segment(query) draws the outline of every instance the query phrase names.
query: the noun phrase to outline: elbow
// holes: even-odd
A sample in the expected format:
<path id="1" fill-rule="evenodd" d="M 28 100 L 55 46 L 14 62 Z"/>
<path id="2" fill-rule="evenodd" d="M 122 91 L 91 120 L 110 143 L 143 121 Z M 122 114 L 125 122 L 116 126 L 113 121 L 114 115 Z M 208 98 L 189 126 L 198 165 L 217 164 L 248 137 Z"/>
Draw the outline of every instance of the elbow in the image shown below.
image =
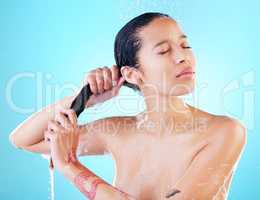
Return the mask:
<path id="1" fill-rule="evenodd" d="M 22 144 L 20 144 L 17 138 L 16 132 L 12 132 L 9 136 L 9 141 L 12 145 L 13 146 L 17 148 L 23 148 Z"/>
<path id="2" fill-rule="evenodd" d="M 13 146 L 17 147 L 16 140 L 15 142 L 15 137 L 14 133 L 11 133 L 9 136 L 9 141 Z"/>

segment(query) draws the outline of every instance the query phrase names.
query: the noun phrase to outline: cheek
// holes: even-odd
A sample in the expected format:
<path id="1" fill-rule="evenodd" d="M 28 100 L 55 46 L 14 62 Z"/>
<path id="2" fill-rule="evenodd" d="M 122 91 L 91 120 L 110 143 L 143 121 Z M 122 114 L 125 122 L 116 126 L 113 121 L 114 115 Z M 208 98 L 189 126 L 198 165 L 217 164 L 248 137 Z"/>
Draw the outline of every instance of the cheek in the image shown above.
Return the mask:
<path id="1" fill-rule="evenodd" d="M 196 65 L 196 60 L 194 55 L 193 52 L 190 52 L 187 56 L 192 66 L 195 67 Z"/>
<path id="2" fill-rule="evenodd" d="M 154 55 L 149 58 L 148 58 L 145 63 L 147 77 L 150 82 L 162 82 L 163 80 L 168 82 L 168 79 L 173 80 L 173 76 L 175 73 L 175 69 L 173 64 L 171 60 L 167 57 L 166 56 L 162 57 Z"/>
<path id="3" fill-rule="evenodd" d="M 147 70 L 148 68 L 147 74 L 149 74 L 149 77 L 150 81 L 155 82 L 153 81 L 157 82 L 160 81 L 160 82 L 168 76 L 173 73 L 173 69 L 169 67 L 169 63 L 161 59 L 151 59 L 147 65 Z"/>
<path id="4" fill-rule="evenodd" d="M 143 57 L 142 64 L 145 75 L 146 73 L 146 78 L 147 80 L 151 80 L 155 78 L 164 70 L 161 69 L 163 69 L 161 65 L 163 64 L 154 56 L 152 55 L 149 56 Z"/>

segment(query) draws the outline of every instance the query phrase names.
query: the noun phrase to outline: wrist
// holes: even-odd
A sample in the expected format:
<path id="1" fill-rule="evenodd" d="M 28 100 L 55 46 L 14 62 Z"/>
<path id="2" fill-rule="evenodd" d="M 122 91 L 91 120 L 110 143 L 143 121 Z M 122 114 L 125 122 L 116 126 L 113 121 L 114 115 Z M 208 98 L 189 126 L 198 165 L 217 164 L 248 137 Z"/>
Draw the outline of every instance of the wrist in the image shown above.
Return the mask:
<path id="1" fill-rule="evenodd" d="M 76 175 L 84 169 L 84 166 L 77 160 L 78 161 L 67 163 L 67 164 L 62 166 L 59 171 L 66 177 L 72 180 L 74 179 L 75 175 Z"/>

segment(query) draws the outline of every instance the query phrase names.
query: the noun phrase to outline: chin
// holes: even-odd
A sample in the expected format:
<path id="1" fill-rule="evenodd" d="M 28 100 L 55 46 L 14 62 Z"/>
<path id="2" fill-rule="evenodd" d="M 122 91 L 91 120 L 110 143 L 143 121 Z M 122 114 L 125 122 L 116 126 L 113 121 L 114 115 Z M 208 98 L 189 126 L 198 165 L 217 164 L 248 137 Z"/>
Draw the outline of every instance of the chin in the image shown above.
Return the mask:
<path id="1" fill-rule="evenodd" d="M 178 84 L 174 86 L 170 92 L 170 94 L 173 94 L 175 96 L 180 96 L 189 94 L 193 92 L 194 90 L 195 83 L 196 82 L 192 81 L 188 83 L 186 82 L 182 83 L 178 83 Z"/>
<path id="2" fill-rule="evenodd" d="M 176 96 L 180 96 L 187 95 L 193 92 L 194 89 L 192 88 L 191 90 L 187 91 L 187 90 L 179 92 Z"/>

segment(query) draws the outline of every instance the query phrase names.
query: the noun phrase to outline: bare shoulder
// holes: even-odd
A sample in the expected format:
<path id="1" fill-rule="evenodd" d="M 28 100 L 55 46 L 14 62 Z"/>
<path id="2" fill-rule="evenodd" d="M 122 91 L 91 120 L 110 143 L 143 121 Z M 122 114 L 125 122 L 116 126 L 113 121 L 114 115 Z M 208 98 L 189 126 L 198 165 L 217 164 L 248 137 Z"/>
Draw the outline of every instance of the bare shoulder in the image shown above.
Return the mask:
<path id="1" fill-rule="evenodd" d="M 214 122 L 212 124 L 212 133 L 216 136 L 220 137 L 221 138 L 229 139 L 230 141 L 244 143 L 246 142 L 246 127 L 238 120 L 237 119 L 226 116 L 215 116 Z"/>
<path id="2" fill-rule="evenodd" d="M 228 155 L 228 157 L 233 158 L 235 162 L 239 157 L 244 149 L 246 145 L 246 129 L 244 125 L 239 121 L 237 119 L 226 116 L 214 116 L 214 117 L 210 125 L 210 126 L 207 139 L 209 145 L 210 143 L 212 147 L 214 146 L 217 148 L 211 148 L 214 149 L 220 149 L 220 148 L 225 152 L 222 156 L 224 157 Z"/>
<path id="3" fill-rule="evenodd" d="M 219 115 L 213 114 L 197 108 L 191 107 L 195 112 L 197 117 L 207 119 L 207 134 L 206 134 L 209 140 L 214 140 L 218 139 L 219 140 L 224 139 L 228 141 L 242 143 L 246 143 L 246 127 L 238 120 L 234 118 L 227 116 L 223 115 Z"/>
<path id="4" fill-rule="evenodd" d="M 135 116 L 110 116 L 104 118 L 98 119 L 88 123 L 81 125 L 80 126 L 82 131 L 81 132 L 82 135 L 86 135 L 85 133 L 95 134 L 100 135 L 102 135 L 103 138 L 110 139 L 111 137 L 115 138 L 117 136 L 121 136 L 127 133 L 127 130 L 132 127 L 133 124 L 135 119 Z"/>

